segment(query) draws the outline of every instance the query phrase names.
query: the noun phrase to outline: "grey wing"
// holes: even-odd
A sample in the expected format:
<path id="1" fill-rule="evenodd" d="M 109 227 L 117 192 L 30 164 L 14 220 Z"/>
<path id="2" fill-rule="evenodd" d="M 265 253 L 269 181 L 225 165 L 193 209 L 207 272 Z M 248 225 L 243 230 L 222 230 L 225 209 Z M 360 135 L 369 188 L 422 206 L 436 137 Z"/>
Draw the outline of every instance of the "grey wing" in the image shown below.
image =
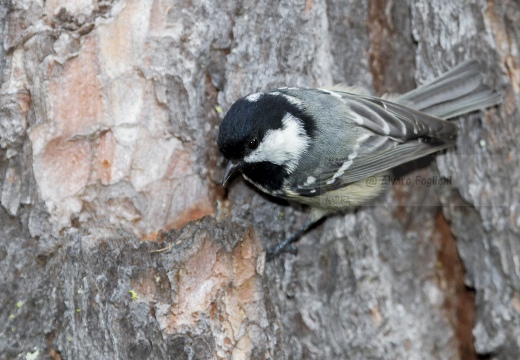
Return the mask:
<path id="1" fill-rule="evenodd" d="M 391 101 L 367 95 L 360 95 L 349 93 L 337 92 L 350 109 L 351 120 L 381 136 L 387 136 L 398 142 L 405 142 L 411 139 L 425 137 L 440 140 L 451 140 L 455 137 L 457 130 L 457 126 L 452 123 L 431 115 Z"/>
<path id="2" fill-rule="evenodd" d="M 315 174 L 309 178 L 313 181 L 306 181 L 302 184 L 291 184 L 290 190 L 301 196 L 316 196 L 345 186 L 383 172 L 397 166 L 422 157 L 453 145 L 458 127 L 454 124 L 396 103 L 374 97 L 343 92 L 322 90 L 334 96 L 340 96 L 350 110 L 345 114 L 346 120 L 355 122 L 361 129 L 360 134 L 350 153 L 338 159 L 325 159 L 316 167 Z"/>

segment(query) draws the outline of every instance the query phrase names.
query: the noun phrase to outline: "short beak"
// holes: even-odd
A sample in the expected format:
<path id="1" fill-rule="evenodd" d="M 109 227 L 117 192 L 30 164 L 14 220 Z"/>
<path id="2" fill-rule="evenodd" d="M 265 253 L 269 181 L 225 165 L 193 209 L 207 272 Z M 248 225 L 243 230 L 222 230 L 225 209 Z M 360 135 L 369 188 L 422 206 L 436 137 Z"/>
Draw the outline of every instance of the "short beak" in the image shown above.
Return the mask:
<path id="1" fill-rule="evenodd" d="M 224 187 L 232 175 L 241 169 L 242 165 L 243 164 L 239 161 L 229 160 L 229 161 L 225 170 L 225 172 L 222 184 Z"/>

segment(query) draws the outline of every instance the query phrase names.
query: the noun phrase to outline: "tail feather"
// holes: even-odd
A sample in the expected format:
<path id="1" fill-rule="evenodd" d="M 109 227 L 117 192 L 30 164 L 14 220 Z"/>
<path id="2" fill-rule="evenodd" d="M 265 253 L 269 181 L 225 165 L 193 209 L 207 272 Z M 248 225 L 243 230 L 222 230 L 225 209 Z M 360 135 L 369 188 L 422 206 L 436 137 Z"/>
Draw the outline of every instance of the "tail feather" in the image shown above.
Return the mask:
<path id="1" fill-rule="evenodd" d="M 482 84 L 482 76 L 479 63 L 473 59 L 460 64 L 432 81 L 409 92 L 398 97 L 396 101 L 416 109 L 441 118 L 448 119 L 462 114 L 492 106 L 499 103 L 502 99 L 501 95 Z"/>

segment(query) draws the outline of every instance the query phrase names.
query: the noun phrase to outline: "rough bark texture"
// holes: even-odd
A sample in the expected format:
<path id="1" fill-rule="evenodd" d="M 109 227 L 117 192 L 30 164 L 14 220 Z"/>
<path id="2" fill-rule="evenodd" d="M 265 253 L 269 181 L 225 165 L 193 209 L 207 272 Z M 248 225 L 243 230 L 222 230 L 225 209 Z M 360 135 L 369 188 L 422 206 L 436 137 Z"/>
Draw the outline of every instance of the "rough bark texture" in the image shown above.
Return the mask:
<path id="1" fill-rule="evenodd" d="M 0 359 L 163 359 L 249 358 L 364 359 L 511 359 L 520 358 L 520 144 L 520 60 L 520 4 L 514 1 L 376 0 L 365 2 L 342 0 L 183 1 L 179 0 L 62 1 L 0 0 L 0 83 Z M 398 169 L 399 178 L 375 204 L 326 220 L 298 241 L 298 256 L 284 255 L 266 264 L 263 249 L 282 240 L 306 219 L 305 209 L 269 199 L 238 179 L 225 192 L 218 184 L 224 168 L 214 140 L 223 114 L 237 98 L 255 91 L 290 85 L 313 87 L 343 83 L 365 87 L 376 94 L 406 91 L 471 57 L 483 62 L 487 83 L 505 93 L 503 105 L 461 118 L 458 146 L 438 156 Z M 444 176 L 450 182 L 429 184 L 437 176 Z"/>

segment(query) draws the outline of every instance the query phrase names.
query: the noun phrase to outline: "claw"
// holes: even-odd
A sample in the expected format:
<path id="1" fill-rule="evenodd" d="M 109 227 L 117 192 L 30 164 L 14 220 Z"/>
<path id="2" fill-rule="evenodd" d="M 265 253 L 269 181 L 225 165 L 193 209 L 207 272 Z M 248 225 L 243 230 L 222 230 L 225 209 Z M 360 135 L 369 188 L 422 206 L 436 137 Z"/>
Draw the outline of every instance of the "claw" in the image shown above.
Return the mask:
<path id="1" fill-rule="evenodd" d="M 288 252 L 296 255 L 298 250 L 292 243 L 300 238 L 301 235 L 308 230 L 311 226 L 318 221 L 312 218 L 304 223 L 301 227 L 282 242 L 266 251 L 266 258 L 268 262 L 272 260 L 279 255 L 284 252 Z"/>

